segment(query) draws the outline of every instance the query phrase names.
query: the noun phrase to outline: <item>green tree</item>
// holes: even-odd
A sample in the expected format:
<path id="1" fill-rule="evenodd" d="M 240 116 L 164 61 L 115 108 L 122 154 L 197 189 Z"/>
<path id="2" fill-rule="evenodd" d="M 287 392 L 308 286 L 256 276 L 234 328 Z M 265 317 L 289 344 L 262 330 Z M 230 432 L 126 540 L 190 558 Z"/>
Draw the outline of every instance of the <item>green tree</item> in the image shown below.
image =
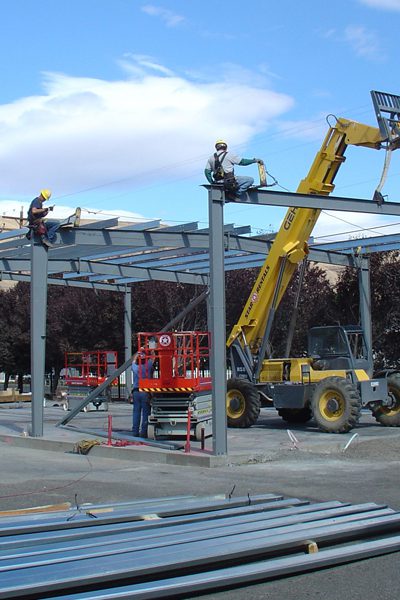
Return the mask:
<path id="1" fill-rule="evenodd" d="M 204 291 L 204 287 L 195 285 L 157 281 L 140 282 L 132 288 L 132 328 L 135 333 L 142 331 L 153 332 L 159 331 L 163 328 Z M 185 317 L 175 328 L 182 331 L 203 330 L 207 329 L 207 314 L 206 303 L 205 301 L 188 313 Z"/>
<path id="2" fill-rule="evenodd" d="M 309 263 L 307 267 L 301 288 L 295 330 L 291 352 L 291 356 L 299 356 L 305 353 L 307 349 L 307 332 L 310 327 L 319 325 L 332 324 L 333 320 L 333 292 L 325 271 L 316 265 Z M 259 271 L 258 269 L 244 269 L 244 270 L 228 272 L 226 276 L 226 317 L 228 334 L 239 318 Z M 270 340 L 272 355 L 276 357 L 283 356 L 285 352 L 290 323 L 295 304 L 295 300 L 299 283 L 299 271 L 293 278 L 284 295 L 276 313 Z"/>
<path id="3" fill-rule="evenodd" d="M 397 250 L 389 252 L 375 253 L 370 255 L 371 303 L 371 311 L 373 350 L 376 369 L 387 368 L 400 368 L 400 306 L 399 302 L 400 294 L 400 254 Z M 347 268 L 342 274 L 338 281 L 336 288 L 335 306 L 338 321 L 344 324 L 359 324 L 359 300 L 358 275 L 355 269 Z"/>

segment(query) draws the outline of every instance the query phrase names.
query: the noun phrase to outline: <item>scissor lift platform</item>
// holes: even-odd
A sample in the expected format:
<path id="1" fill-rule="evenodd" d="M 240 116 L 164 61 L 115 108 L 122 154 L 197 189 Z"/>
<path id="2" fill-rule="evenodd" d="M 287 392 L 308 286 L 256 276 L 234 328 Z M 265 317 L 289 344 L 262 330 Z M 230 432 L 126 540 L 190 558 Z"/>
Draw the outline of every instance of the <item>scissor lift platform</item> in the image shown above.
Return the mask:
<path id="1" fill-rule="evenodd" d="M 186 331 L 182 332 L 139 333 L 138 344 L 143 351 L 143 356 L 139 355 L 139 364 L 148 363 L 149 360 L 153 361 L 153 377 L 139 378 L 139 390 L 151 393 L 151 412 L 149 417 L 148 436 L 153 439 L 163 435 L 169 438 L 187 436 L 189 419 L 190 435 L 198 440 L 211 435 L 212 429 L 212 413 L 211 380 L 209 369 L 209 332 Z M 146 368 L 142 371 L 148 373 L 150 369 Z"/>

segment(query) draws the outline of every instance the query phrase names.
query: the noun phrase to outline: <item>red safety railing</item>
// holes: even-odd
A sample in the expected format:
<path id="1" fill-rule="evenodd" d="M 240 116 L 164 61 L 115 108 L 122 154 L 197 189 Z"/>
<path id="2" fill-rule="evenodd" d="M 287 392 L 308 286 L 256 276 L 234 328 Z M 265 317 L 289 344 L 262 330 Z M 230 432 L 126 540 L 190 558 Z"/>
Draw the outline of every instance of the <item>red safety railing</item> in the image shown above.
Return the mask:
<path id="1" fill-rule="evenodd" d="M 105 381 L 111 372 L 117 368 L 117 351 L 96 350 L 95 351 L 69 352 L 65 352 L 65 381 L 68 386 L 85 386 L 96 387 Z"/>
<path id="2" fill-rule="evenodd" d="M 211 389 L 211 380 L 209 366 L 210 336 L 209 332 L 186 331 L 180 332 L 138 333 L 138 340 L 140 373 L 139 382 L 141 390 L 152 392 L 189 392 Z"/>

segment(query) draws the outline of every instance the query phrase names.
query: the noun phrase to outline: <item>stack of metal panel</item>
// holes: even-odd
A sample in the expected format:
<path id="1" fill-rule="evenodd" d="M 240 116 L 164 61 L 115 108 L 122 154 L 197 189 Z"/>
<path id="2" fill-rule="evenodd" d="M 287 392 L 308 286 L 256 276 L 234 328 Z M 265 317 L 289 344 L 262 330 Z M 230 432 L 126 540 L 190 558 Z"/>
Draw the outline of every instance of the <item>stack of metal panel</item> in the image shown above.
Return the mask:
<path id="1" fill-rule="evenodd" d="M 0 519 L 0 598 L 43 598 L 99 600 L 126 598 L 161 598 L 241 585 L 287 574 L 303 572 L 400 550 L 400 513 L 385 506 L 369 503 L 352 505 L 336 501 L 314 503 L 299 499 L 268 495 L 241 498 L 219 497 L 196 498 L 191 496 L 148 500 L 128 503 L 79 507 L 73 510 Z"/>

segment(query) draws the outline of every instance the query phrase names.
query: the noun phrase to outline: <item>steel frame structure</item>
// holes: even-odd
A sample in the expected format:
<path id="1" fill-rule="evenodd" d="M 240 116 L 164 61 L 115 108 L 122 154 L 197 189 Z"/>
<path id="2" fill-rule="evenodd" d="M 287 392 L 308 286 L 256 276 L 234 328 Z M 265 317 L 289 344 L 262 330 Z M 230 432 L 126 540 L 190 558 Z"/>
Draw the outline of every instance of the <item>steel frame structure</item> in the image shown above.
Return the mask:
<path id="1" fill-rule="evenodd" d="M 261 237 L 249 237 L 250 227 L 236 227 L 231 224 L 224 224 L 223 211 L 226 199 L 219 186 L 203 186 L 208 190 L 209 214 L 209 229 L 199 229 L 196 222 L 168 227 L 162 226 L 160 221 L 149 221 L 123 227 L 118 227 L 118 219 L 96 222 L 77 228 L 63 228 L 59 230 L 55 247 L 47 251 L 39 242 L 29 243 L 25 236 L 28 230 L 24 228 L 0 234 L 0 279 L 15 281 L 31 281 L 32 436 L 41 437 L 43 433 L 44 366 L 47 284 L 122 292 L 125 294 L 125 364 L 129 363 L 132 352 L 130 347 L 131 331 L 132 290 L 135 282 L 149 280 L 194 284 L 210 289 L 208 301 L 209 329 L 213 330 L 213 347 L 211 357 L 211 370 L 213 377 L 213 453 L 227 454 L 227 441 L 225 403 L 225 302 L 223 281 L 224 271 L 262 266 L 272 242 Z M 385 215 L 400 215 L 400 203 L 377 204 L 369 200 L 296 194 L 263 190 L 254 190 L 234 202 L 263 205 L 304 206 L 332 210 L 348 210 Z M 364 325 L 370 342 L 369 309 L 368 305 L 369 291 L 368 267 L 366 259 L 355 257 L 350 247 L 339 253 L 340 245 L 318 245 L 312 248 L 308 260 L 335 265 L 361 267 Z M 394 235 L 386 242 L 384 236 L 375 239 L 376 249 L 393 249 L 397 241 Z"/>

